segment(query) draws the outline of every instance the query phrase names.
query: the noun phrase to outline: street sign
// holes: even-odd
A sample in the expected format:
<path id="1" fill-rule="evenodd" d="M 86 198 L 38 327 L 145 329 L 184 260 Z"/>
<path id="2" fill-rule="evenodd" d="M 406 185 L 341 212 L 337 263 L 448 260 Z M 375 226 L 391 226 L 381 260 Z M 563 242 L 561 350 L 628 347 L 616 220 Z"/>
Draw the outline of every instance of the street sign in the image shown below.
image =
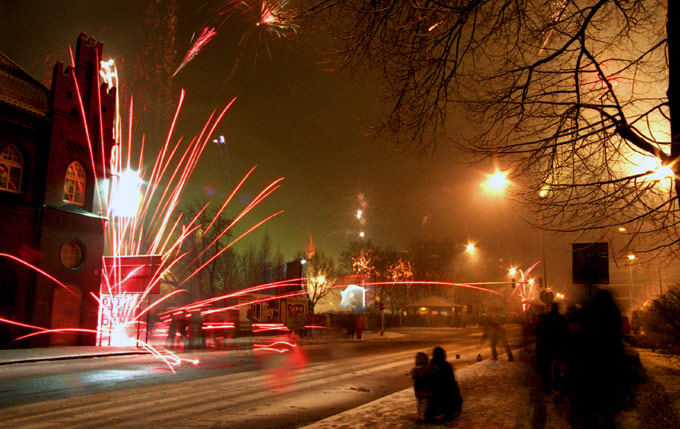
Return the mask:
<path id="1" fill-rule="evenodd" d="M 608 246 L 608 242 L 597 242 L 593 243 L 572 243 L 572 275 L 574 284 L 609 284 L 609 267 Z"/>
<path id="2" fill-rule="evenodd" d="M 102 282 L 102 292 L 115 294 L 122 293 L 141 293 L 160 294 L 160 281 L 155 283 L 152 288 L 147 290 L 149 283 L 157 272 L 161 262 L 161 255 L 133 255 L 131 256 L 110 257 L 108 256 L 103 258 L 104 263 L 103 274 L 107 276 L 108 283 Z M 107 289 L 111 287 L 111 292 Z"/>

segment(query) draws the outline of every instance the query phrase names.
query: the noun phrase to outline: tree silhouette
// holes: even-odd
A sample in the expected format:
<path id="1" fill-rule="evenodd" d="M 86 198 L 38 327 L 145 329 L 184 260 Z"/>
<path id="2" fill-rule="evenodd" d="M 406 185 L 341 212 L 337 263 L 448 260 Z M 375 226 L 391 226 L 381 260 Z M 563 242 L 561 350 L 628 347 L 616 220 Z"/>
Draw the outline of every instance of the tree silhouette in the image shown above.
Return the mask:
<path id="1" fill-rule="evenodd" d="M 310 303 L 310 313 L 314 314 L 314 309 L 317 303 L 331 292 L 337 278 L 337 272 L 333 258 L 327 256 L 322 252 L 316 251 L 307 261 L 305 267 L 307 280 L 303 286 L 307 293 Z"/>
<path id="2" fill-rule="evenodd" d="M 627 245 L 621 250 L 678 250 L 678 157 L 680 153 L 680 114 L 678 110 L 678 77 L 673 68 L 678 56 L 678 2 L 670 0 L 460 0 L 447 2 L 427 1 L 369 1 L 319 0 L 300 13 L 309 16 L 323 16 L 337 37 L 328 58 L 336 68 L 367 69 L 380 76 L 387 106 L 383 120 L 373 129 L 383 140 L 396 143 L 402 149 L 432 154 L 448 142 L 482 159 L 494 158 L 513 180 L 513 197 L 530 205 L 541 227 L 561 231 L 599 230 L 607 234 L 613 227 L 626 226 Z"/>

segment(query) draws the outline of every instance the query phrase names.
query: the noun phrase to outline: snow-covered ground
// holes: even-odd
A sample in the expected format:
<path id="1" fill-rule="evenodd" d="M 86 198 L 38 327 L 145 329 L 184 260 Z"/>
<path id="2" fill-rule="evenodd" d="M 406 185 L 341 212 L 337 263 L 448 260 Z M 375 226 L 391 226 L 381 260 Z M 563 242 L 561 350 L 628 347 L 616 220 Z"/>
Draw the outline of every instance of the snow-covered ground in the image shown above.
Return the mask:
<path id="1" fill-rule="evenodd" d="M 565 428 L 578 427 L 570 424 L 568 398 L 545 394 L 541 391 L 538 376 L 533 370 L 532 350 L 523 348 L 515 362 L 486 360 L 455 371 L 464 398 L 463 411 L 458 419 L 444 425 L 417 424 L 415 400 L 412 389 L 404 390 L 307 426 L 311 429 L 375 428 L 413 428 L 442 427 L 477 428 Z M 678 427 L 680 408 L 680 366 L 678 361 L 644 350 L 639 354 L 650 380 L 636 388 L 636 404 L 632 409 L 620 412 L 616 418 L 617 427 L 625 429 L 646 428 L 664 428 Z"/>

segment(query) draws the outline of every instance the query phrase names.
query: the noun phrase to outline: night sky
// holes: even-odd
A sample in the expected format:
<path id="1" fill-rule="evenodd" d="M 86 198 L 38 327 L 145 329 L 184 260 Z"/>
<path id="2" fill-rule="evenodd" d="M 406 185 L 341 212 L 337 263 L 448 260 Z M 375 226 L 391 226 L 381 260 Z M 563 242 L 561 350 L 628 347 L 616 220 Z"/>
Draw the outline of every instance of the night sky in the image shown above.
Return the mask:
<path id="1" fill-rule="evenodd" d="M 211 111 L 238 97 L 215 134 L 226 136 L 228 158 L 223 156 L 216 145 L 208 146 L 185 198 L 210 198 L 213 192 L 219 203 L 252 166 L 259 165 L 233 207 L 233 212 L 273 179 L 284 176 L 283 186 L 246 218 L 243 228 L 278 210 L 286 210 L 251 238 L 257 241 L 266 230 L 288 260 L 304 249 L 311 233 L 318 249 L 337 257 L 350 239 L 357 239 L 360 229 L 377 245 L 402 250 L 413 240 L 450 238 L 463 244 L 467 239 L 477 243 L 480 271 L 488 264 L 527 267 L 541 257 L 540 234 L 521 218 L 531 216 L 513 203 L 483 193 L 480 184 L 493 169 L 492 161 L 470 167 L 445 148 L 432 159 L 393 152 L 365 134 L 362 122 L 370 122 L 379 113 L 376 78 L 322 70 L 320 50 L 328 46 L 324 34 L 302 26 L 296 38 L 280 38 L 253 24 L 252 15 L 235 13 L 217 28 L 218 34 L 174 79 L 170 77 L 191 45 L 192 33 L 198 33 L 206 23 L 219 24 L 214 18 L 226 5 L 219 2 L 181 1 L 174 21 L 153 9 L 153 1 L 21 1 L 0 3 L 0 51 L 47 85 L 56 59 L 68 63 L 68 49 L 82 31 L 104 44 L 104 59 L 115 58 L 121 79 L 121 103 L 134 96 L 139 115 L 135 120 L 136 142 L 145 132 L 152 148 L 165 134 L 181 87 L 188 90 L 178 134 L 189 138 L 198 132 Z M 555 235 L 546 234 L 548 280 L 562 291 L 570 279 L 569 243 L 556 244 Z M 355 216 L 363 200 L 366 225 L 360 225 Z"/>

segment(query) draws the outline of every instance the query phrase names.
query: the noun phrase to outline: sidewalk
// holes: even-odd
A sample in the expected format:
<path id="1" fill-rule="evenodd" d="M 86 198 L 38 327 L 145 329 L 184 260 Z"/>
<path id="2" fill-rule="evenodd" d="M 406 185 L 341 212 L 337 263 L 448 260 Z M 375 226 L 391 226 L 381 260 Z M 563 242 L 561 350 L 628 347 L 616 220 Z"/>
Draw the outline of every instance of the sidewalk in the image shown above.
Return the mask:
<path id="1" fill-rule="evenodd" d="M 115 356 L 138 355 L 151 354 L 143 348 L 129 347 L 78 346 L 52 346 L 54 347 L 19 349 L 6 349 L 0 350 L 0 366 L 12 364 L 48 361 Z M 345 340 L 348 341 L 380 341 L 403 337 L 402 333 L 387 331 L 382 336 L 374 332 L 365 332 L 362 340 Z M 242 348 L 250 348 L 254 342 L 261 342 L 270 337 L 243 337 L 232 340 L 233 345 Z M 299 338 L 299 344 L 308 345 L 327 342 L 328 338 L 323 335 Z M 201 352 L 209 352 L 216 349 L 205 349 Z M 174 352 L 182 353 L 182 351 L 170 350 Z"/>
<path id="2" fill-rule="evenodd" d="M 416 422 L 416 404 L 412 389 L 407 389 L 312 424 L 305 427 L 312 429 L 388 428 L 439 428 L 444 427 L 467 428 L 530 428 L 563 429 L 580 426 L 572 426 L 569 419 L 569 398 L 545 395 L 540 388 L 540 380 L 534 369 L 533 350 L 526 347 L 515 354 L 520 356 L 514 362 L 486 360 L 457 370 L 456 375 L 464 401 L 462 414 L 457 420 L 444 424 L 425 424 Z M 653 428 L 663 429 L 680 427 L 680 366 L 678 361 L 673 362 L 666 357 L 642 350 L 641 359 L 649 380 L 635 389 L 636 405 L 630 410 L 620 412 L 616 418 L 617 427 L 622 429 Z"/>
<path id="3" fill-rule="evenodd" d="M 566 400 L 555 402 L 541 392 L 537 375 L 530 364 L 531 357 L 526 348 L 516 351 L 515 362 L 507 362 L 503 354 L 500 361 L 486 360 L 455 371 L 464 401 L 462 414 L 459 418 L 446 424 L 425 424 L 416 422 L 416 404 L 412 389 L 407 389 L 307 426 L 314 429 L 374 428 L 424 428 L 447 427 L 472 428 L 569 428 L 568 407 Z"/>
<path id="4" fill-rule="evenodd" d="M 127 355 L 142 354 L 148 354 L 145 350 L 132 347 L 109 347 L 87 346 L 57 346 L 53 347 L 20 349 L 12 349 L 0 350 L 0 366 L 10 364 L 72 359 Z"/>

